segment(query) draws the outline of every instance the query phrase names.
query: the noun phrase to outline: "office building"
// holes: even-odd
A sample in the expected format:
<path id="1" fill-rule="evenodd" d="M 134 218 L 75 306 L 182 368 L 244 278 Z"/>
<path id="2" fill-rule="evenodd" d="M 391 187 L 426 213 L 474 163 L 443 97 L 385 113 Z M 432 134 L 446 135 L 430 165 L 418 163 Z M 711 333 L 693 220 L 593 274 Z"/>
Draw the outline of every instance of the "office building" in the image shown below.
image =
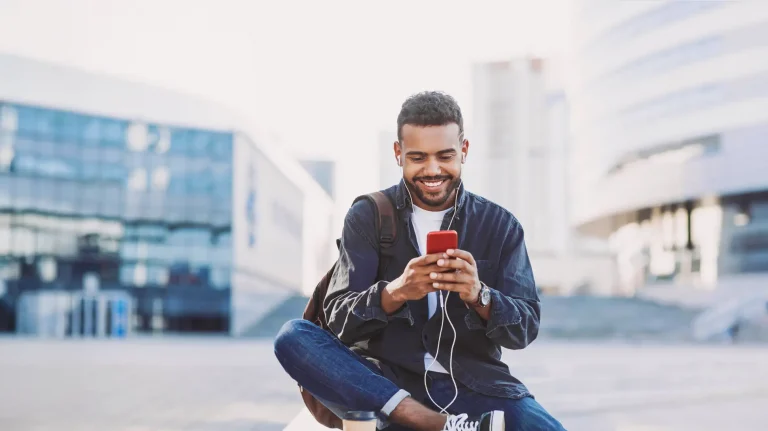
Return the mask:
<path id="1" fill-rule="evenodd" d="M 473 123 L 469 134 L 470 150 L 465 170 L 468 187 L 511 211 L 523 226 L 528 250 L 538 283 L 543 290 L 559 293 L 587 292 L 610 293 L 613 283 L 610 258 L 605 247 L 598 243 L 596 248 L 574 233 L 570 226 L 568 178 L 570 104 L 565 92 L 562 66 L 557 60 L 536 58 L 516 58 L 510 60 L 475 64 L 473 71 Z"/>
<path id="2" fill-rule="evenodd" d="M 768 272 L 768 44 L 768 9 L 763 2 L 711 1 L 638 2 L 579 1 L 575 17 L 575 57 L 578 61 L 573 87 L 573 222 L 583 233 L 610 239 L 612 249 L 617 253 L 621 286 L 629 293 L 650 285 L 694 290 L 710 290 L 732 279 L 762 279 Z"/>
<path id="3" fill-rule="evenodd" d="M 333 238 L 329 229 L 333 212 L 332 198 L 296 162 L 270 146 L 250 123 L 211 103 L 158 88 L 19 57 L 2 55 L 0 59 L 0 278 L 4 287 L 0 293 L 0 328 L 5 331 L 16 331 L 17 305 L 24 296 L 46 292 L 126 292 L 131 299 L 130 331 L 204 331 L 239 334 L 284 298 L 307 289 L 332 263 Z M 93 311 L 75 303 L 63 306 L 64 326 L 73 325 L 74 317 Z"/>

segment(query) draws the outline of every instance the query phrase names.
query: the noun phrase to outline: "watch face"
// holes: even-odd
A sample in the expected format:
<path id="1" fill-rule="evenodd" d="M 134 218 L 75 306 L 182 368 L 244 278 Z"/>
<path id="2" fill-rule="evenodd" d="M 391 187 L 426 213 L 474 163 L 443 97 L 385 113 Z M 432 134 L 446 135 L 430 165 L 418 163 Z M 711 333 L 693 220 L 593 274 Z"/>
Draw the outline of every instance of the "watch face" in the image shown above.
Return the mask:
<path id="1" fill-rule="evenodd" d="M 480 298 L 481 296 L 481 302 L 483 306 L 487 305 L 490 301 L 490 292 L 488 288 L 483 288 L 481 291 Z"/>

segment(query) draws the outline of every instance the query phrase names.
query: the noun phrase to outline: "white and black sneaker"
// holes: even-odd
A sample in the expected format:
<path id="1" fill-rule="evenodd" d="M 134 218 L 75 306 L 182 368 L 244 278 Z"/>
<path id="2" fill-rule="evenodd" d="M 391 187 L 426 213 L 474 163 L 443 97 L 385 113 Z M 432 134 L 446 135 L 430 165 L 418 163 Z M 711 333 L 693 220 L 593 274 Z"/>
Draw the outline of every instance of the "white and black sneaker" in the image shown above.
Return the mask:
<path id="1" fill-rule="evenodd" d="M 454 415 L 449 416 L 444 427 L 443 431 L 505 431 L 504 411 L 493 411 L 482 414 L 478 417 L 470 417 L 466 414 Z"/>

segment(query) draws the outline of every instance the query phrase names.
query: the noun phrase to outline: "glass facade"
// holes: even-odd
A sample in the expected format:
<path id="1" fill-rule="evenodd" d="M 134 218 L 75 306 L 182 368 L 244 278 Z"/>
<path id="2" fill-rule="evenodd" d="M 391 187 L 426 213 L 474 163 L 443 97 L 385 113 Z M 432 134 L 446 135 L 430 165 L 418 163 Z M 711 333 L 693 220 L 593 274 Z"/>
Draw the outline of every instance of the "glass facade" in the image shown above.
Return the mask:
<path id="1" fill-rule="evenodd" d="M 702 13 L 710 12 L 725 6 L 727 2 L 711 1 L 694 1 L 690 2 L 680 1 L 678 2 L 659 2 L 658 6 L 651 8 L 647 11 L 629 18 L 616 24 L 602 33 L 586 47 L 585 55 L 596 58 L 614 51 L 618 47 L 625 45 L 640 37 L 644 37 Z M 606 4 L 612 2 L 603 2 L 603 4 L 596 4 L 592 10 L 587 12 L 595 12 L 599 7 L 606 11 L 611 11 L 613 5 Z"/>
<path id="2" fill-rule="evenodd" d="M 14 331 L 14 305 L 21 293 L 31 290 L 78 290 L 95 281 L 100 289 L 127 290 L 135 299 L 134 331 L 229 331 L 232 254 L 232 175 L 233 133 L 178 127 L 0 102 L 0 331 Z"/>

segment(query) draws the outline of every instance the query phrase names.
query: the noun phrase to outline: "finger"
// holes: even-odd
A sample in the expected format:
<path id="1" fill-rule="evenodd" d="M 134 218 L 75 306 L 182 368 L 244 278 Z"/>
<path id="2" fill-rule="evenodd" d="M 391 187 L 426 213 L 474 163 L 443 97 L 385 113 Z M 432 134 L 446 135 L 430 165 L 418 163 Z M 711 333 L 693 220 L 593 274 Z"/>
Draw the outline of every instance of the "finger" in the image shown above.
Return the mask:
<path id="1" fill-rule="evenodd" d="M 433 272 L 437 272 L 441 273 L 448 272 L 455 272 L 455 269 L 437 266 L 436 262 L 432 264 L 415 268 L 416 273 L 420 274 L 424 274 L 428 275 Z"/>
<path id="2" fill-rule="evenodd" d="M 468 271 L 466 272 L 474 273 L 474 269 L 473 266 L 463 259 L 458 258 L 456 259 L 441 259 L 437 261 L 437 266 L 444 268 L 451 268 L 457 270 Z"/>
<path id="3" fill-rule="evenodd" d="M 449 291 L 461 293 L 467 290 L 464 284 L 450 283 L 439 282 L 435 282 L 431 284 L 433 288 L 439 290 Z"/>
<path id="4" fill-rule="evenodd" d="M 426 254 L 418 258 L 417 257 L 416 263 L 417 265 L 424 266 L 428 265 L 433 264 L 443 257 L 443 253 L 434 253 L 432 254 Z"/>
<path id="5" fill-rule="evenodd" d="M 451 283 L 468 284 L 472 284 L 473 278 L 469 273 L 463 272 L 458 273 L 453 271 L 450 272 L 444 273 L 434 272 L 430 274 L 431 280 L 440 282 Z"/>
<path id="6" fill-rule="evenodd" d="M 470 263 L 471 265 L 475 266 L 476 264 L 474 258 L 470 252 L 464 250 L 456 249 L 451 249 L 446 251 L 447 254 L 452 257 L 456 257 L 466 261 Z"/>

